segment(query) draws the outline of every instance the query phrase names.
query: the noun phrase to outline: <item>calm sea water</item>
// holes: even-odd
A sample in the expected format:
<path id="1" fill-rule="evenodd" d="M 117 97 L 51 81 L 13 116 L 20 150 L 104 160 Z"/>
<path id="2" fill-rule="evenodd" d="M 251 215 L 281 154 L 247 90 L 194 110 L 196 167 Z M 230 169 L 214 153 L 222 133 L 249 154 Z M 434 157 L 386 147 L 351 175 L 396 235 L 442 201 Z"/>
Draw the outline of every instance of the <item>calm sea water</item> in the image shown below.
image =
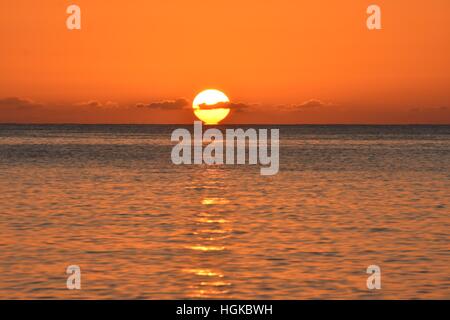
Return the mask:
<path id="1" fill-rule="evenodd" d="M 0 125 L 0 298 L 127 298 L 131 299 L 204 298 L 313 299 L 450 298 L 450 126 L 280 126 L 280 174 L 270 177 L 260 176 L 258 166 L 174 166 L 170 159 L 172 126 L 32 126 Z M 70 265 L 80 265 L 82 274 L 82 290 L 67 290 L 65 269 Z M 382 290 L 370 291 L 366 288 L 367 267 L 373 264 L 380 266 L 382 273 Z"/>

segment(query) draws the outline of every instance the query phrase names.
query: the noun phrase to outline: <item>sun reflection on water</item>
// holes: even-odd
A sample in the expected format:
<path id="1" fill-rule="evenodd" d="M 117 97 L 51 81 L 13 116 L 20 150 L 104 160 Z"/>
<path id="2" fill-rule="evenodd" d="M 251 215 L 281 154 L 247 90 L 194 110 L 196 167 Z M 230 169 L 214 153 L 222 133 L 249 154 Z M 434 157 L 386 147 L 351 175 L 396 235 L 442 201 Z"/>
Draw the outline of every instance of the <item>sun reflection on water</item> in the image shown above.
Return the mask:
<path id="1" fill-rule="evenodd" d="M 190 249 L 200 251 L 221 251 L 225 250 L 225 247 L 223 246 L 214 246 L 196 245 L 198 246 L 193 246 L 189 247 Z"/>
<path id="2" fill-rule="evenodd" d="M 204 205 L 214 205 L 227 204 L 230 202 L 224 198 L 204 198 L 201 203 Z"/>
<path id="3" fill-rule="evenodd" d="M 196 298 L 218 298 L 229 293 L 229 289 L 232 285 L 230 281 L 224 280 L 226 277 L 223 267 L 222 255 L 228 251 L 226 241 L 231 235 L 232 229 L 229 217 L 225 217 L 224 208 L 231 202 L 223 197 L 203 197 L 200 201 L 202 208 L 194 219 L 192 234 L 193 235 L 192 244 L 187 246 L 186 249 L 193 250 L 196 254 L 192 269 L 188 270 L 188 273 L 192 274 L 191 284 L 189 287 L 189 296 Z"/>

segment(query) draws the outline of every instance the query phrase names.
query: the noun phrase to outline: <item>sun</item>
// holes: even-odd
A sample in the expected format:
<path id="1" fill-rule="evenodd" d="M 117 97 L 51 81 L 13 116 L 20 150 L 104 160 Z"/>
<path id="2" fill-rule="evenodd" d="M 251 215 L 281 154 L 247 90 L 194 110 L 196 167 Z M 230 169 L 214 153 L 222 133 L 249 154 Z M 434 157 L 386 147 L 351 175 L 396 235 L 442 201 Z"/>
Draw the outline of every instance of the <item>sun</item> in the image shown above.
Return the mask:
<path id="1" fill-rule="evenodd" d="M 201 92 L 196 96 L 193 102 L 193 106 L 194 114 L 202 121 L 207 125 L 213 125 L 217 124 L 221 121 L 227 117 L 230 112 L 229 104 L 230 102 L 229 98 L 222 92 L 218 90 L 214 89 L 209 89 Z"/>

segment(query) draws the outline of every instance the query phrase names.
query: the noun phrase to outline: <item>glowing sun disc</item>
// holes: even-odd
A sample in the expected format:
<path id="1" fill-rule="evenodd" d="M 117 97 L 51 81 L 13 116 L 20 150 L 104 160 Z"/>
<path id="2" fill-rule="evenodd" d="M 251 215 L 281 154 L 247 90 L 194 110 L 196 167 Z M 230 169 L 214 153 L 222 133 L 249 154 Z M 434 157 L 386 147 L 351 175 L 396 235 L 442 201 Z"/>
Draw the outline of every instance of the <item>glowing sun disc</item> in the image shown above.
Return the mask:
<path id="1" fill-rule="evenodd" d="M 230 112 L 230 108 L 228 107 L 229 99 L 224 93 L 218 90 L 213 89 L 209 89 L 203 91 L 196 96 L 193 103 L 194 114 L 203 122 L 208 125 L 212 125 L 217 124 L 221 121 L 227 117 Z"/>

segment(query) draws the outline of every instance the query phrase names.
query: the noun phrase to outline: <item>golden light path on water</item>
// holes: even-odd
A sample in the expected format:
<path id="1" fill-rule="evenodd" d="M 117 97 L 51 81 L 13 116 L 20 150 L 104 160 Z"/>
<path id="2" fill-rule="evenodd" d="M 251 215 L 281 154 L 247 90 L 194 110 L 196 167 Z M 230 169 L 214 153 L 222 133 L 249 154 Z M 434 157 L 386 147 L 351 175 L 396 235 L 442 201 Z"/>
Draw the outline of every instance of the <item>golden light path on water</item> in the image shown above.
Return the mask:
<path id="1" fill-rule="evenodd" d="M 220 263 L 214 263 L 215 268 L 210 270 L 211 262 L 215 260 L 220 261 L 221 259 L 220 255 L 226 254 L 227 248 L 227 242 L 231 236 L 233 231 L 232 226 L 232 221 L 226 217 L 226 205 L 231 202 L 223 196 L 218 197 L 217 193 L 221 179 L 225 178 L 223 170 L 207 169 L 208 175 L 208 180 L 201 187 L 213 193 L 209 196 L 206 194 L 201 201 L 202 210 L 195 215 L 194 222 L 194 227 L 192 233 L 194 236 L 193 244 L 187 248 L 204 257 L 198 260 L 196 268 L 186 271 L 197 276 L 194 280 L 190 287 L 191 291 L 188 295 L 193 298 L 215 298 L 226 297 L 232 284 L 231 282 L 227 280 L 227 276 L 220 266 Z"/>

